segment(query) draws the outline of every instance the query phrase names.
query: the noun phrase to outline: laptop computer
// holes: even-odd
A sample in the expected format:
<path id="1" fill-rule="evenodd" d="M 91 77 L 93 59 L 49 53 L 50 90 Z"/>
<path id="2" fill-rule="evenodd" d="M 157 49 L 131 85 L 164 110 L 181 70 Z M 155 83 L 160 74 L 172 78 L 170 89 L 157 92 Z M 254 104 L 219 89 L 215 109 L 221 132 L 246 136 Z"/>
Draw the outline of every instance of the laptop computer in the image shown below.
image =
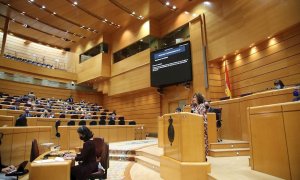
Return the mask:
<path id="1" fill-rule="evenodd" d="M 17 169 L 15 170 L 13 170 L 5 174 L 7 175 L 4 176 L 17 176 L 25 174 L 29 171 L 27 170 L 25 170 L 26 164 L 27 166 L 28 161 L 23 161 L 25 162 L 20 163 Z"/>

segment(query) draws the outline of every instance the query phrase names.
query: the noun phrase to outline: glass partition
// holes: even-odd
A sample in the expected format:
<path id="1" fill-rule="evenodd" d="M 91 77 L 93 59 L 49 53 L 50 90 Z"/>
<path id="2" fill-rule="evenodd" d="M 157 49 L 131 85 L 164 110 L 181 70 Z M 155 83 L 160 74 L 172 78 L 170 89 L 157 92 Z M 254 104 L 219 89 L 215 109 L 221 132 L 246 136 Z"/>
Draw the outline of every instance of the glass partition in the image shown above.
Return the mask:
<path id="1" fill-rule="evenodd" d="M 80 55 L 79 59 L 79 63 L 81 63 L 101 53 L 108 53 L 108 45 L 105 43 L 101 43 L 99 44 L 94 47 L 93 47 L 85 52 L 81 54 Z"/>

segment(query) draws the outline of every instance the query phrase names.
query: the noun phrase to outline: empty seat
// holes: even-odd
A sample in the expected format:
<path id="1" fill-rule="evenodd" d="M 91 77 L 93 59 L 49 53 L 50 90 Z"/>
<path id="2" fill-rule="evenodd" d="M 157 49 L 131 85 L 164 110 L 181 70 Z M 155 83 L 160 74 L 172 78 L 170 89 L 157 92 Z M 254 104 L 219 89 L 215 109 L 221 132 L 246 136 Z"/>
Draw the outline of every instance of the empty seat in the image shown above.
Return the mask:
<path id="1" fill-rule="evenodd" d="M 92 119 L 98 119 L 98 117 L 96 116 L 92 116 L 91 120 Z"/>
<path id="2" fill-rule="evenodd" d="M 95 121 L 90 121 L 89 125 L 97 125 L 97 122 Z"/>
<path id="3" fill-rule="evenodd" d="M 71 115 L 71 119 L 78 119 L 78 115 Z"/>
<path id="4" fill-rule="evenodd" d="M 95 172 L 90 175 L 89 178 L 90 179 L 94 180 L 95 179 L 106 179 L 107 177 L 107 173 L 109 166 L 109 145 L 106 143 L 105 143 L 103 138 L 94 138 L 93 141 L 95 144 L 96 152 L 97 162 L 100 162 L 102 166 L 105 170 L 104 172 L 102 169 L 97 169 L 99 170 Z"/>
<path id="5" fill-rule="evenodd" d="M 136 125 L 136 122 L 135 121 L 131 121 L 127 124 L 132 125 Z"/>
<path id="6" fill-rule="evenodd" d="M 56 136 L 57 137 L 59 138 L 60 137 L 60 133 L 58 132 L 58 128 L 61 124 L 61 122 L 62 121 L 58 120 L 55 122 Z"/>
<path id="7" fill-rule="evenodd" d="M 70 126 L 75 126 L 75 121 L 73 120 L 69 120 L 71 121 L 68 121 L 67 125 Z"/>
<path id="8" fill-rule="evenodd" d="M 80 126 L 86 125 L 86 121 L 84 120 L 80 120 L 82 121 L 79 121 L 78 125 L 82 125 Z"/>
<path id="9" fill-rule="evenodd" d="M 121 120 L 117 123 L 120 125 L 125 125 L 125 121 L 123 120 Z"/>
<path id="10" fill-rule="evenodd" d="M 106 120 L 102 119 L 99 121 L 99 125 L 106 125 Z"/>
<path id="11" fill-rule="evenodd" d="M 65 114 L 60 114 L 59 118 L 65 118 Z"/>

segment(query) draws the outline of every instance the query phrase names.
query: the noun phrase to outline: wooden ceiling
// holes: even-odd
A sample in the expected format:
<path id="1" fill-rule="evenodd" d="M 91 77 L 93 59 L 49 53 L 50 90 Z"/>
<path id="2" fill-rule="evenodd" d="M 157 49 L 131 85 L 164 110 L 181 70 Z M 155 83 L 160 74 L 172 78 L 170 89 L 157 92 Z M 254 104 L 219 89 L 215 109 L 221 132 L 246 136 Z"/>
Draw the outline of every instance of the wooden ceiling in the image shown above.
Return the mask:
<path id="1" fill-rule="evenodd" d="M 168 0 L 172 4 L 168 7 L 162 4 L 166 2 L 166 0 L 50 0 L 0 0 L 0 23 L 1 29 L 3 29 L 4 17 L 8 17 L 10 19 L 9 32 L 22 38 L 60 48 L 67 48 L 74 44 L 79 42 L 83 38 L 92 38 L 100 34 L 106 33 L 109 34 L 118 31 L 119 28 L 127 27 L 139 21 L 142 21 L 150 19 L 155 19 L 158 21 L 174 12 L 171 8 L 174 4 L 176 7 L 176 11 L 181 11 L 183 10 L 192 3 L 197 3 L 199 0 L 190 1 L 192 0 Z M 142 20 L 137 18 L 139 15 L 143 16 Z M 134 17 L 128 12 L 135 12 Z M 75 1 L 78 3 L 75 5 Z"/>

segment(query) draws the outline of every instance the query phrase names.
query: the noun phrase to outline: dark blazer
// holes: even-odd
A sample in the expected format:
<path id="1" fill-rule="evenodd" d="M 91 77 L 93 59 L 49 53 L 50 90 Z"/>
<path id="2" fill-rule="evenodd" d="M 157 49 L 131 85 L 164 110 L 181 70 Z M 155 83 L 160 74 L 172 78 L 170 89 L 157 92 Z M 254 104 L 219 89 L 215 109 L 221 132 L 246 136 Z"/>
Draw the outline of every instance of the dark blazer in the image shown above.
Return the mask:
<path id="1" fill-rule="evenodd" d="M 71 179 L 82 180 L 86 180 L 89 176 L 92 173 L 97 171 L 98 169 L 98 164 L 96 161 L 96 150 L 94 142 L 91 140 L 89 140 L 85 142 L 84 141 L 83 148 L 80 154 L 78 154 L 75 158 L 75 160 L 80 162 L 79 165 L 71 167 Z"/>

